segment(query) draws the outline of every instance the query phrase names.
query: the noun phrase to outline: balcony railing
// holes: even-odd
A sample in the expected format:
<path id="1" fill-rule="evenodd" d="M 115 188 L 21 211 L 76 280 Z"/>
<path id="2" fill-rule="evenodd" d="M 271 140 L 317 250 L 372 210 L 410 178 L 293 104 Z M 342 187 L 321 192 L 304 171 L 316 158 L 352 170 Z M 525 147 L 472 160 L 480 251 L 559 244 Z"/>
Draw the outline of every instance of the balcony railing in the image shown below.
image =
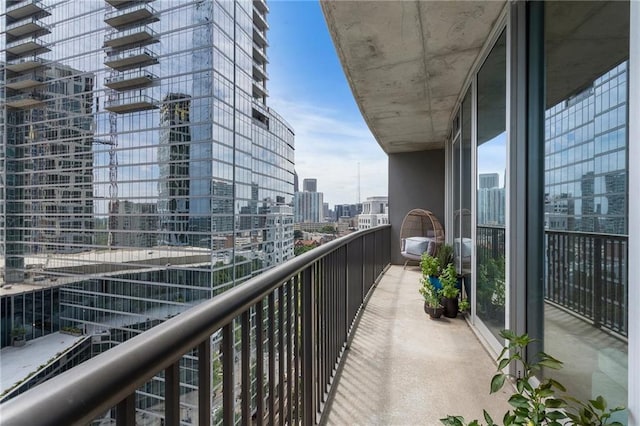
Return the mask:
<path id="1" fill-rule="evenodd" d="M 628 331 L 628 236 L 546 230 L 545 235 L 546 245 L 546 262 L 545 299 L 592 321 L 595 326 L 605 328 L 627 337 Z"/>
<path id="2" fill-rule="evenodd" d="M 207 384 L 198 388 L 198 425 L 210 425 L 212 417 L 211 390 L 211 336 L 222 334 L 222 423 L 263 424 L 314 424 L 322 416 L 335 375 L 356 320 L 375 283 L 390 261 L 390 226 L 383 226 L 352 234 L 326 244 L 274 268 L 191 309 L 46 382 L 2 405 L 3 424 L 85 424 L 108 411 L 112 411 L 118 425 L 135 424 L 135 390 L 164 371 L 164 424 L 180 425 L 180 358 L 197 347 L 198 383 Z M 234 323 L 240 324 L 240 343 L 234 341 Z M 256 397 L 252 401 L 252 383 Z M 236 398 L 237 384 L 240 398 Z M 233 376 L 241 372 L 239 379 Z"/>

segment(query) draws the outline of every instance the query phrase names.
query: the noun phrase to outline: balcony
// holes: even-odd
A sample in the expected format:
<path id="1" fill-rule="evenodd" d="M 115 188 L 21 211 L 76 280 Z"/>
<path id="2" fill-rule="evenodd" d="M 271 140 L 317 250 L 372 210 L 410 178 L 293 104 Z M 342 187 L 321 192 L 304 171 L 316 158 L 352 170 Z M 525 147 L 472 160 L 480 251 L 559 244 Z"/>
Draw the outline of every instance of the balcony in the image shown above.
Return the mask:
<path id="1" fill-rule="evenodd" d="M 104 82 L 105 86 L 118 91 L 122 91 L 149 86 L 152 82 L 158 78 L 156 75 L 145 70 L 136 70 L 106 78 Z"/>
<path id="2" fill-rule="evenodd" d="M 259 12 L 257 8 L 254 5 L 253 12 L 253 21 L 254 25 L 258 27 L 259 30 L 264 31 L 268 30 L 269 27 L 263 14 Z"/>
<path id="3" fill-rule="evenodd" d="M 12 72 L 19 73 L 34 69 L 43 66 L 46 62 L 45 60 L 36 56 L 30 57 L 24 57 L 16 59 L 10 60 L 7 62 L 6 69 Z"/>
<path id="4" fill-rule="evenodd" d="M 104 43 L 104 47 L 117 48 L 121 48 L 128 45 L 138 45 L 138 46 L 150 44 L 158 41 L 158 34 L 147 25 L 143 25 L 143 26 L 131 28 L 123 31 L 113 31 L 105 36 Z"/>
<path id="5" fill-rule="evenodd" d="M 268 61 L 266 54 L 263 48 L 254 43 L 253 46 L 252 52 L 253 60 L 259 64 L 266 64 Z"/>
<path id="6" fill-rule="evenodd" d="M 44 103 L 45 98 L 43 94 L 39 93 L 26 93 L 6 98 L 6 106 L 17 109 L 29 109 Z"/>
<path id="7" fill-rule="evenodd" d="M 115 10 L 105 14 L 104 22 L 109 25 L 115 28 L 120 28 L 137 23 L 147 23 L 159 21 L 158 12 L 146 2 L 136 2 L 133 6 Z"/>
<path id="8" fill-rule="evenodd" d="M 258 11 L 264 14 L 268 13 L 269 11 L 268 5 L 267 5 L 265 0 L 253 0 L 253 4 L 256 9 L 258 9 Z"/>
<path id="9" fill-rule="evenodd" d="M 266 37 L 263 32 L 263 31 L 258 30 L 254 25 L 253 30 L 253 40 L 254 44 L 256 44 L 261 47 L 267 47 L 268 43 Z"/>
<path id="10" fill-rule="evenodd" d="M 117 9 L 123 9 L 131 6 L 138 3 L 145 2 L 150 2 L 154 0 L 105 0 L 108 4 Z"/>
<path id="11" fill-rule="evenodd" d="M 120 114 L 149 110 L 158 108 L 156 100 L 146 95 L 140 95 L 120 96 L 120 95 L 115 99 L 105 102 L 105 109 L 112 112 Z"/>
<path id="12" fill-rule="evenodd" d="M 148 48 L 139 47 L 139 48 L 118 52 L 108 51 L 104 64 L 109 67 L 119 71 L 123 71 L 139 67 L 151 65 L 158 63 L 157 54 Z"/>
<path id="13" fill-rule="evenodd" d="M 253 62 L 253 78 L 258 81 L 264 81 L 268 79 L 268 74 L 266 70 L 264 69 L 264 65 L 262 65 L 256 62 Z"/>
<path id="14" fill-rule="evenodd" d="M 38 86 L 44 82 L 45 78 L 43 74 L 35 72 L 33 72 L 11 78 L 6 81 L 6 87 L 11 89 L 18 90 L 22 90 Z"/>
<path id="15" fill-rule="evenodd" d="M 38 18 L 29 18 L 31 19 L 21 20 L 12 24 L 7 25 L 6 30 L 6 34 L 11 36 L 15 38 L 19 37 L 23 37 L 31 34 L 35 34 L 40 35 L 47 34 L 51 32 L 50 27 L 41 22 Z"/>
<path id="16" fill-rule="evenodd" d="M 33 55 L 41 53 L 50 51 L 47 44 L 46 44 L 37 37 L 30 37 L 11 42 L 6 44 L 6 52 L 12 55 L 17 56 L 24 56 L 28 54 L 32 54 Z"/>
<path id="17" fill-rule="evenodd" d="M 268 96 L 268 92 L 264 84 L 254 81 L 253 82 L 252 89 L 252 93 L 254 98 L 262 98 L 266 96 Z"/>
<path id="18" fill-rule="evenodd" d="M 41 17 L 50 15 L 50 13 L 42 4 L 41 0 L 24 0 L 7 7 L 6 12 L 6 16 L 14 20 L 17 20 L 32 16 L 37 16 Z"/>

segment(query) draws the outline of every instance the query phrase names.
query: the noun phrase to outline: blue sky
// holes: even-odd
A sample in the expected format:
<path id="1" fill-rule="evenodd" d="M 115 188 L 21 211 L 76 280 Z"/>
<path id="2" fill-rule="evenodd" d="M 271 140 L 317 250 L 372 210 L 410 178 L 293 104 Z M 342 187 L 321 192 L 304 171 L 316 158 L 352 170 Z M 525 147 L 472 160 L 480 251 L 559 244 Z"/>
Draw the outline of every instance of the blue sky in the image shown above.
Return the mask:
<path id="1" fill-rule="evenodd" d="M 387 195 L 387 157 L 377 143 L 365 123 L 356 104 L 338 58 L 330 36 L 318 1 L 276 1 L 268 2 L 270 10 L 268 18 L 270 29 L 267 35 L 269 42 L 268 55 L 269 59 L 268 74 L 269 106 L 273 108 L 291 124 L 296 134 L 296 169 L 302 186 L 303 178 L 318 178 L 318 191 L 324 192 L 324 201 L 329 203 L 331 208 L 338 203 L 353 203 L 357 201 L 357 169 L 360 162 L 361 199 L 371 196 Z"/>

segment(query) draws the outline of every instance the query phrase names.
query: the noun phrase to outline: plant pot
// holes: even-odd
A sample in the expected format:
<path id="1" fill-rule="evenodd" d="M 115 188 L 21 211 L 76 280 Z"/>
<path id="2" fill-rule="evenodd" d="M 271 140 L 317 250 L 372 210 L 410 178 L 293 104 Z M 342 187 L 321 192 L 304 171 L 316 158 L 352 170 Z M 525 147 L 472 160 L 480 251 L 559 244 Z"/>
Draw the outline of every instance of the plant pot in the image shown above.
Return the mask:
<path id="1" fill-rule="evenodd" d="M 23 339 L 14 339 L 12 343 L 13 346 L 16 347 L 20 347 L 25 346 L 26 343 L 26 339 L 22 338 Z"/>
<path id="2" fill-rule="evenodd" d="M 442 285 L 440 280 L 439 277 L 431 276 L 429 276 L 429 281 L 435 290 L 440 290 L 442 289 Z"/>
<path id="3" fill-rule="evenodd" d="M 432 318 L 440 318 L 443 313 L 444 310 L 442 306 L 435 308 L 430 307 L 425 301 L 424 306 L 424 311 Z"/>
<path id="4" fill-rule="evenodd" d="M 443 297 L 441 303 L 444 308 L 444 313 L 445 317 L 452 318 L 456 318 L 458 313 L 459 306 L 457 297 L 453 298 L 449 298 Z"/>

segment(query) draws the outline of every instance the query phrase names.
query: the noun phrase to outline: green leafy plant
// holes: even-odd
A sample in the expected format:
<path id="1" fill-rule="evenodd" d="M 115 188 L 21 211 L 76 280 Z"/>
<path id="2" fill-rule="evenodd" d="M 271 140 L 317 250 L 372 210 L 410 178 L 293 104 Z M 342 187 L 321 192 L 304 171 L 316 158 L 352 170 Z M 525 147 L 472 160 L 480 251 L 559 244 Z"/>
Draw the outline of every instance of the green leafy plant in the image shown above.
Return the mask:
<path id="1" fill-rule="evenodd" d="M 525 357 L 526 346 L 533 341 L 527 334 L 517 335 L 509 330 L 502 330 L 500 335 L 509 342 L 498 357 L 498 373 L 491 379 L 490 392 L 494 393 L 500 390 L 508 379 L 514 381 L 516 392 L 507 400 L 513 409 L 506 412 L 502 419 L 504 426 L 517 425 L 536 426 L 540 425 L 555 426 L 573 425 L 590 426 L 623 426 L 618 421 L 609 422 L 612 414 L 624 408 L 620 407 L 609 409 L 605 400 L 600 396 L 585 403 L 567 395 L 558 396 L 558 392 L 566 393 L 566 388 L 559 382 L 551 378 L 542 379 L 535 388 L 531 380 L 543 367 L 555 370 L 562 369 L 562 362 L 541 351 L 534 362 L 529 362 Z M 463 416 L 449 416 L 439 420 L 447 426 L 478 426 L 482 424 L 477 419 L 466 424 Z M 511 363 L 520 367 L 522 374 L 517 376 L 503 372 Z M 484 419 L 488 426 L 497 426 L 487 411 L 483 409 Z"/>
<path id="2" fill-rule="evenodd" d="M 422 295 L 425 302 L 429 307 L 435 309 L 441 306 L 440 303 L 440 291 L 436 290 L 427 278 L 421 278 L 421 286 L 419 289 L 419 293 Z"/>
<path id="3" fill-rule="evenodd" d="M 442 244 L 438 249 L 436 255 L 440 268 L 444 268 L 450 264 L 454 263 L 454 250 L 452 245 L 446 244 Z"/>
<path id="4" fill-rule="evenodd" d="M 26 329 L 23 327 L 14 327 L 11 331 L 11 337 L 12 337 L 18 340 L 23 339 L 26 334 Z"/>
<path id="5" fill-rule="evenodd" d="M 439 276 L 440 269 L 440 265 L 437 258 L 432 256 L 425 252 L 422 256 L 420 264 L 422 271 L 423 276 L 426 277 L 430 276 L 435 277 Z"/>
<path id="6" fill-rule="evenodd" d="M 463 298 L 459 303 L 459 310 L 460 312 L 464 312 L 469 311 L 470 307 L 470 302 L 467 300 L 469 299 Z"/>
<path id="7" fill-rule="evenodd" d="M 440 280 L 442 285 L 441 293 L 443 297 L 450 298 L 457 298 L 459 294 L 459 289 L 456 287 L 457 283 L 457 274 L 454 267 L 452 263 L 449 263 L 440 276 Z"/>

